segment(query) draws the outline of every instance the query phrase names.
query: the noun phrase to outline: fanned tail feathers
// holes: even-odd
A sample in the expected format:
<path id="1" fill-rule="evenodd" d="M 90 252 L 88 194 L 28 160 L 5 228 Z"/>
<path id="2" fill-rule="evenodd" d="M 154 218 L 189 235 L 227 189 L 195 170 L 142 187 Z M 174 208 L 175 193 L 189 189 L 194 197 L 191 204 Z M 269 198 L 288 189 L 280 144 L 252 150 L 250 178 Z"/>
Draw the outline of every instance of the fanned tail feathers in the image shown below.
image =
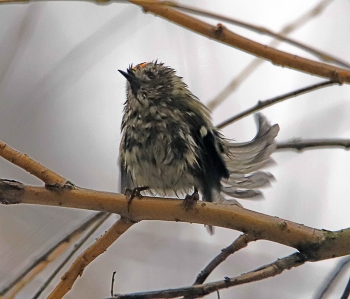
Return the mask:
<path id="1" fill-rule="evenodd" d="M 225 161 L 230 174 L 229 180 L 223 180 L 222 192 L 230 196 L 237 198 L 251 198 L 261 195 L 261 193 L 257 188 L 268 186 L 273 178 L 272 174 L 262 171 L 256 171 L 259 169 L 267 165 L 272 162 L 270 156 L 276 148 L 275 139 L 279 130 L 279 126 L 276 124 L 271 126 L 265 117 L 261 114 L 256 114 L 256 119 L 258 131 L 253 140 L 243 143 L 230 143 L 229 145 L 230 157 L 225 157 Z"/>

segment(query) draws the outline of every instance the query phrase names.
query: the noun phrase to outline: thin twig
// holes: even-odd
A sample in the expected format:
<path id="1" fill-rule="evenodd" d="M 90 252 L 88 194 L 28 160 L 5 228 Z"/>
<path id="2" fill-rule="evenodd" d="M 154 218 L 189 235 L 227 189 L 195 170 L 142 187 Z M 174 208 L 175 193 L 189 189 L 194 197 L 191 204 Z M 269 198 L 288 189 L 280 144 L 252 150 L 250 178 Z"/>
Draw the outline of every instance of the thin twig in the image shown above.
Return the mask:
<path id="1" fill-rule="evenodd" d="M 253 271 L 243 274 L 237 277 L 231 278 L 226 277 L 223 281 L 219 281 L 200 285 L 195 285 L 191 287 L 187 287 L 181 288 L 147 292 L 120 295 L 118 294 L 114 296 L 113 299 L 137 299 L 172 298 L 181 296 L 185 296 L 191 298 L 198 298 L 225 288 L 261 280 L 277 275 L 286 270 L 300 266 L 308 260 L 301 253 L 295 253 L 287 257 L 278 260 Z M 108 299 L 112 299 L 112 298 L 105 298 Z"/>
<path id="2" fill-rule="evenodd" d="M 331 81 L 325 81 L 327 82 L 323 82 L 319 83 L 293 91 L 286 94 L 282 95 L 266 100 L 262 101 L 258 101 L 258 103 L 254 106 L 232 117 L 231 117 L 218 125 L 217 124 L 217 128 L 221 129 L 234 122 L 242 118 L 261 110 L 265 108 L 283 101 L 292 98 L 306 93 L 312 91 L 328 86 L 329 86 L 333 85 L 338 83 L 337 82 Z"/>
<path id="3" fill-rule="evenodd" d="M 230 256 L 239 250 L 246 247 L 250 241 L 256 241 L 256 238 L 251 235 L 245 234 L 241 234 L 235 241 L 225 248 L 221 250 L 221 253 L 216 256 L 198 275 L 193 285 L 199 285 L 204 283 L 204 282 L 207 278 L 212 272 L 216 268 Z M 185 299 L 189 299 L 191 298 L 186 296 L 182 298 Z M 220 297 L 219 292 L 220 291 L 217 291 L 218 295 L 218 299 Z"/>
<path id="4" fill-rule="evenodd" d="M 339 298 L 342 299 L 348 299 L 350 295 L 350 277 L 347 283 L 343 293 L 341 297 Z"/>
<path id="5" fill-rule="evenodd" d="M 114 284 L 116 272 L 115 270 L 112 275 L 111 288 L 110 295 L 113 296 L 114 292 Z"/>
<path id="6" fill-rule="evenodd" d="M 37 292 L 32 298 L 33 299 L 37 299 L 42 293 L 49 285 L 59 272 L 68 262 L 71 258 L 86 242 L 91 236 L 107 219 L 111 214 L 109 213 L 103 213 L 102 217 L 99 220 L 99 221 L 94 224 L 86 234 L 74 247 L 68 255 L 45 281 Z"/>
<path id="7" fill-rule="evenodd" d="M 348 149 L 350 148 L 350 140 L 348 139 L 330 139 L 308 140 L 296 139 L 289 142 L 283 142 L 277 143 L 277 147 L 276 150 L 287 150 L 292 149 L 297 151 L 300 152 L 306 149 L 324 148 L 335 147 L 339 147 L 343 148 Z"/>
<path id="8" fill-rule="evenodd" d="M 198 275 L 195 282 L 194 281 L 194 285 L 203 284 L 204 282 L 214 269 L 218 266 L 224 261 L 231 255 L 241 249 L 247 246 L 249 242 L 257 240 L 252 236 L 248 234 L 242 234 L 231 244 L 227 247 L 223 249 L 222 249 L 221 253 L 214 258 Z"/>
<path id="9" fill-rule="evenodd" d="M 78 276 L 81 276 L 85 268 L 101 254 L 105 252 L 109 246 L 113 244 L 122 234 L 132 226 L 136 222 L 132 222 L 127 219 L 121 218 L 110 228 L 93 244 L 80 255 L 74 262 L 66 273 L 61 277 L 61 281 L 59 283 L 46 299 L 61 299 L 72 287 Z"/>
<path id="10" fill-rule="evenodd" d="M 350 64 L 349 63 L 331 55 L 304 44 L 300 42 L 285 36 L 287 34 L 292 30 L 294 30 L 296 26 L 292 26 L 294 22 L 289 25 L 285 26 L 286 30 L 283 30 L 279 33 L 274 32 L 266 27 L 256 26 L 250 23 L 243 21 L 231 18 L 205 10 L 199 8 L 177 3 L 173 1 L 165 1 L 161 3 L 171 7 L 194 14 L 212 18 L 227 22 L 253 31 L 255 32 L 273 37 L 278 40 L 288 43 L 316 56 L 320 59 L 328 62 L 337 64 L 343 67 L 350 68 Z M 307 13 L 308 19 L 315 17 L 318 14 L 328 5 L 333 1 L 331 0 L 325 0 L 317 4 L 317 6 Z"/>
<path id="11" fill-rule="evenodd" d="M 93 215 L 81 224 L 75 229 L 55 244 L 32 263 L 19 274 L 6 286 L 0 291 L 0 296 L 4 296 L 11 291 L 11 295 L 8 296 L 9 298 L 15 294 L 24 286 L 30 281 L 48 265 L 51 261 L 55 259 L 73 242 L 90 226 L 101 218 L 105 213 L 103 212 L 98 212 Z"/>
<path id="12" fill-rule="evenodd" d="M 314 298 L 315 299 L 320 299 L 324 298 L 326 294 L 331 288 L 339 277 L 343 274 L 346 269 L 350 264 L 350 257 L 346 257 L 346 258 L 341 260 L 333 270 L 332 272 L 326 280 L 326 283 L 323 284 L 321 289 L 318 291 Z"/>
<path id="13" fill-rule="evenodd" d="M 31 158 L 27 155 L 20 152 L 12 148 L 0 140 L 0 156 L 12 163 L 20 167 L 41 180 L 48 186 L 63 187 L 68 181 L 63 177 Z"/>
<path id="14" fill-rule="evenodd" d="M 259 58 L 254 58 L 233 80 L 213 99 L 207 104 L 207 107 L 211 110 L 212 110 L 218 107 L 224 100 L 228 98 L 228 97 L 244 80 L 248 78 L 249 74 L 250 76 L 256 68 L 265 61 Z"/>

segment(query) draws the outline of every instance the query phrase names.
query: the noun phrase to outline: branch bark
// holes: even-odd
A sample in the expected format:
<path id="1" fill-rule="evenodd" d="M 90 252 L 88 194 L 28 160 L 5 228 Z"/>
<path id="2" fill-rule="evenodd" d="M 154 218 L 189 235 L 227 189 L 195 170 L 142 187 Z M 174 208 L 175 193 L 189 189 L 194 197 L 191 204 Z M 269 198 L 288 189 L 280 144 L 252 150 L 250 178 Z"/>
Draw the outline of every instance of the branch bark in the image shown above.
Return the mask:
<path id="1" fill-rule="evenodd" d="M 350 70 L 334 66 L 304 58 L 275 49 L 246 38 L 235 33 L 229 30 L 221 24 L 213 26 L 202 21 L 163 5 L 157 5 L 157 1 L 129 0 L 130 2 L 140 6 L 144 9 L 145 12 L 151 12 L 177 24 L 210 38 L 248 53 L 272 62 L 275 65 L 286 67 L 320 77 L 327 78 L 340 84 L 350 84 Z"/>
<path id="2" fill-rule="evenodd" d="M 256 105 L 229 118 L 216 126 L 217 128 L 221 129 L 247 116 L 257 112 L 263 109 L 291 98 L 293 98 L 309 92 L 336 84 L 336 82 L 331 81 L 328 81 L 315 84 L 302 88 L 293 91 L 267 100 L 262 101 L 258 101 Z"/>
<path id="3" fill-rule="evenodd" d="M 282 142 L 278 143 L 277 146 L 276 150 L 287 150 L 291 149 L 296 151 L 301 152 L 306 149 L 320 148 L 341 147 L 339 148 L 349 149 L 350 147 L 350 140 L 348 139 L 313 139 L 307 140 L 299 139 L 295 139 L 289 142 Z"/>
<path id="4" fill-rule="evenodd" d="M 20 152 L 12 148 L 0 140 L 0 156 L 19 167 L 20 167 L 41 180 L 47 185 L 59 188 L 64 186 L 68 182 L 65 178 L 56 173 L 40 163 L 34 160 L 27 155 Z"/>
<path id="5" fill-rule="evenodd" d="M 67 235 L 65 236 L 44 253 L 26 268 L 21 272 L 17 276 L 14 280 L 13 280 L 0 291 L 0 298 L 5 299 L 12 298 L 37 275 L 42 271 L 54 260 L 59 256 L 74 242 L 83 234 L 86 229 L 87 229 L 97 221 L 104 215 L 103 211 L 90 217 L 75 229 Z"/>
<path id="6" fill-rule="evenodd" d="M 242 27 L 261 34 L 271 36 L 276 40 L 284 42 L 299 48 L 316 56 L 320 59 L 328 62 L 333 63 L 346 68 L 350 68 L 350 64 L 346 61 L 344 61 L 334 56 L 314 48 L 310 46 L 293 39 L 286 36 L 288 34 L 293 30 L 302 25 L 307 21 L 312 19 L 324 10 L 326 6 L 330 4 L 332 0 L 324 0 L 319 3 L 313 8 L 304 15 L 298 18 L 290 24 L 289 24 L 282 29 L 281 32 L 277 33 L 265 27 L 259 26 L 240 20 L 225 16 L 198 8 L 199 7 L 194 7 L 177 3 L 172 1 L 164 1 L 162 4 L 187 12 L 219 20 Z"/>
<path id="7" fill-rule="evenodd" d="M 183 209 L 183 200 L 146 197 L 133 200 L 128 213 L 127 199 L 124 195 L 78 188 L 49 189 L 41 187 L 26 186 L 18 182 L 2 180 L 0 184 L 0 202 L 7 204 L 21 203 L 26 204 L 34 204 L 85 209 L 116 213 L 134 222 L 145 220 L 157 220 L 196 223 L 222 227 L 237 230 L 253 236 L 257 239 L 269 240 L 295 248 L 308 256 L 312 260 L 322 260 L 350 254 L 350 228 L 332 232 L 324 230 L 319 230 L 286 220 L 251 211 L 235 205 L 229 206 L 216 203 L 199 202 L 190 210 Z"/>
<path id="8" fill-rule="evenodd" d="M 50 294 L 46 299 L 59 299 L 63 297 L 72 287 L 78 276 L 81 276 L 85 268 L 101 254 L 105 252 L 109 246 L 113 244 L 120 236 L 134 224 L 134 222 L 132 222 L 127 219 L 121 218 L 102 236 L 93 244 L 79 256 L 71 266 L 67 272 L 63 275 L 60 282 Z"/>
<path id="9" fill-rule="evenodd" d="M 85 236 L 74 245 L 74 247 L 64 259 L 64 260 L 60 262 L 58 266 L 55 269 L 46 279 L 44 283 L 35 294 L 31 299 L 36 299 L 40 297 L 43 292 L 50 284 L 63 267 L 65 266 L 72 257 L 85 243 L 97 230 L 107 219 L 110 215 L 110 213 L 102 213 L 101 217 L 98 220 L 87 232 Z M 70 274 L 69 276 L 71 283 L 72 286 L 74 282 L 75 281 L 73 277 L 73 280 Z M 83 265 L 87 264 L 90 262 L 89 261 L 85 259 Z M 97 252 L 96 252 L 96 256 L 97 256 L 101 253 Z M 95 257 L 92 253 L 92 261 Z M 78 260 L 82 259 L 79 256 L 77 260 Z M 63 283 L 67 284 L 67 280 Z M 82 264 L 81 267 L 83 268 Z M 75 279 L 77 278 L 76 276 Z"/>
<path id="10" fill-rule="evenodd" d="M 199 285 L 195 285 L 191 287 L 186 287 L 182 288 L 165 290 L 119 295 L 115 295 L 114 297 L 105 299 L 143 299 L 166 298 L 173 298 L 181 296 L 186 296 L 186 298 L 198 298 L 225 288 L 261 280 L 267 278 L 272 277 L 279 274 L 285 270 L 300 266 L 307 261 L 303 255 L 298 252 L 287 257 L 278 260 L 273 263 L 252 271 L 233 278 L 225 277 L 225 280 Z"/>
<path id="11" fill-rule="evenodd" d="M 198 275 L 194 284 L 195 285 L 203 284 L 204 282 L 214 269 L 227 259 L 228 257 L 241 249 L 245 248 L 248 244 L 250 242 L 255 241 L 255 238 L 247 234 L 241 234 L 235 241 L 225 248 L 221 250 L 221 253 L 214 258 Z"/>

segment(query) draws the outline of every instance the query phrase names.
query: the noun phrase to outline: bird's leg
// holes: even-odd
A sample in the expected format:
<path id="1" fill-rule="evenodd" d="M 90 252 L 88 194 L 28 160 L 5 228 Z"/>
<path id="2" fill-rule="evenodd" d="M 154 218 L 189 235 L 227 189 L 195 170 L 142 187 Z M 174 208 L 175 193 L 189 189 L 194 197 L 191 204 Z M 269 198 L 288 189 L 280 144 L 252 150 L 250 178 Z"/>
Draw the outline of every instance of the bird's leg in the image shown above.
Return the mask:
<path id="1" fill-rule="evenodd" d="M 142 197 L 141 193 L 139 192 L 149 189 L 149 187 L 148 186 L 144 186 L 142 187 L 137 187 L 132 189 L 126 188 L 124 194 L 127 198 L 128 200 L 127 205 L 127 209 L 129 213 L 130 207 L 130 205 L 132 201 L 135 197 Z"/>
<path id="2" fill-rule="evenodd" d="M 189 209 L 193 207 L 197 202 L 199 200 L 199 196 L 198 189 L 196 188 L 194 188 L 194 192 L 191 195 L 187 194 L 183 202 L 183 205 L 185 209 Z"/>

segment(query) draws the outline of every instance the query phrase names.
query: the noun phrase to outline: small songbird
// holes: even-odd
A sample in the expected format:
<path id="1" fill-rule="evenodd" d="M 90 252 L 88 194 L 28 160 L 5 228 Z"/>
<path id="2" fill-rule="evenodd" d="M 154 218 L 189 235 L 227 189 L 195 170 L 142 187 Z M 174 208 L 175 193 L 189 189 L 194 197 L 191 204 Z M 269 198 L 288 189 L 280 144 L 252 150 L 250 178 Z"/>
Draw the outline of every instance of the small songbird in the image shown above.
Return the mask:
<path id="1" fill-rule="evenodd" d="M 225 139 L 212 124 L 209 110 L 189 90 L 186 85 L 173 69 L 155 61 L 131 66 L 125 71 L 118 70 L 127 80 L 127 94 L 121 128 L 122 136 L 120 147 L 121 189 L 127 188 L 146 187 L 161 195 L 180 194 L 186 194 L 193 192 L 192 197 L 198 198 L 198 190 L 202 195 L 202 200 L 210 202 L 217 201 L 224 201 L 223 193 L 235 198 L 247 198 L 259 195 L 260 191 L 256 189 L 268 184 L 272 176 L 262 171 L 256 171 L 267 163 L 275 147 L 274 141 L 279 129 L 278 125 L 270 126 L 264 117 L 258 113 L 258 133 L 252 141 L 245 143 L 232 143 Z"/>

